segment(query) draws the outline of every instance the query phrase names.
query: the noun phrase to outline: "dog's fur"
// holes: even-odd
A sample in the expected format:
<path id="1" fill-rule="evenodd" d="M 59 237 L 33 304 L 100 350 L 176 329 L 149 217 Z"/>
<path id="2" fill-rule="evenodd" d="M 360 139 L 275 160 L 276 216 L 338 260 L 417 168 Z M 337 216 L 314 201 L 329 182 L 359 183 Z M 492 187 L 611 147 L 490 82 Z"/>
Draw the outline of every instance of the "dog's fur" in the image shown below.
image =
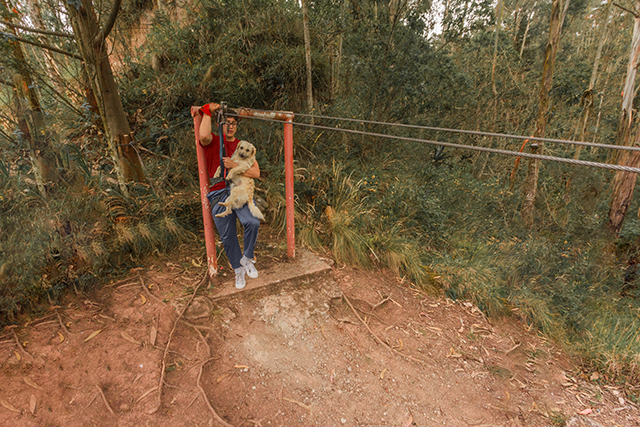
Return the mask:
<path id="1" fill-rule="evenodd" d="M 255 204 L 253 199 L 254 191 L 254 179 L 242 176 L 246 171 L 252 167 L 255 162 L 256 149 L 251 143 L 241 140 L 231 158 L 238 165 L 228 171 L 227 180 L 231 181 L 230 190 L 230 194 L 226 201 L 218 203 L 226 208 L 224 212 L 216 215 L 216 217 L 224 217 L 230 214 L 233 209 L 238 209 L 247 204 L 252 215 L 260 220 L 264 220 L 264 216 Z M 221 170 L 219 166 L 214 175 L 214 178 L 219 178 Z"/>

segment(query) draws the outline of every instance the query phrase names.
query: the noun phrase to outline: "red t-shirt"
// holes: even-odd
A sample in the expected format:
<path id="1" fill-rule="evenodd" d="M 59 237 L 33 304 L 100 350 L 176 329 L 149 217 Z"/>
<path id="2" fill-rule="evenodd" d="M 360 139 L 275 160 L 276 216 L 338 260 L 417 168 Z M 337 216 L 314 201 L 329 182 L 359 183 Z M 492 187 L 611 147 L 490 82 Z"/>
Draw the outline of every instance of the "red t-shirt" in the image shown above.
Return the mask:
<path id="1" fill-rule="evenodd" d="M 208 177 L 212 178 L 220 164 L 219 136 L 212 133 L 212 141 L 207 145 L 200 145 L 204 148 L 205 157 L 207 165 Z M 235 138 L 231 141 L 227 141 L 225 134 L 224 139 L 224 144 L 226 153 L 224 157 L 231 157 L 235 151 L 240 140 Z M 209 188 L 209 191 L 219 190 L 225 188 L 225 182 L 222 181 Z"/>

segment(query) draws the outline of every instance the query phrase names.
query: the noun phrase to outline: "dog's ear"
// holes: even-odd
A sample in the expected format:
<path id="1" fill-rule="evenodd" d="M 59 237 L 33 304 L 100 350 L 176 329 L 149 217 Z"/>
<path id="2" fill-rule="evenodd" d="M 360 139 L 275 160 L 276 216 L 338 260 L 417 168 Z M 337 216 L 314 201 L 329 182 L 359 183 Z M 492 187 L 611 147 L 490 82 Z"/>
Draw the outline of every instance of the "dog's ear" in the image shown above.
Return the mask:
<path id="1" fill-rule="evenodd" d="M 251 155 L 253 157 L 255 157 L 256 153 L 256 149 L 254 145 L 250 144 L 248 145 L 250 145 Z"/>

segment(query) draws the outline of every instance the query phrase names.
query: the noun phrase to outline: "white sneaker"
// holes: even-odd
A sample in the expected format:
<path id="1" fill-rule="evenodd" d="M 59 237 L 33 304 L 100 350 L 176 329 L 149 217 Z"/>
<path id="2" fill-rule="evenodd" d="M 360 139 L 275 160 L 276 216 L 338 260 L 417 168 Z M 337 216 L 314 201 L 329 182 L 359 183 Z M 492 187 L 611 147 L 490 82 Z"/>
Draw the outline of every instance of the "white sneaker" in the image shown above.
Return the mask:
<path id="1" fill-rule="evenodd" d="M 236 289 L 242 289 L 245 287 L 246 283 L 245 276 L 245 272 L 246 272 L 244 267 L 241 267 L 233 270 L 236 272 L 235 279 L 235 285 Z"/>
<path id="2" fill-rule="evenodd" d="M 244 268 L 246 270 L 246 274 L 251 278 L 257 278 L 258 276 L 258 272 L 251 259 L 250 259 L 245 256 L 243 256 L 240 261 L 241 264 Z"/>

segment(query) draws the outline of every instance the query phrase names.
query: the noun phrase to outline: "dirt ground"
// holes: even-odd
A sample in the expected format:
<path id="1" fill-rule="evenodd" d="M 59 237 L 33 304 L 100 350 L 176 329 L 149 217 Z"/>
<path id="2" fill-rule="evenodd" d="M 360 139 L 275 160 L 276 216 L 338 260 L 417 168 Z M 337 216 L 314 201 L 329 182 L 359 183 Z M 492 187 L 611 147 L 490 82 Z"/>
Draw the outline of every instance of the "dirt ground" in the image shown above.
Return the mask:
<path id="1" fill-rule="evenodd" d="M 213 286 L 202 285 L 202 256 L 189 247 L 183 247 L 170 257 L 150 260 L 145 268 L 132 270 L 129 278 L 111 283 L 93 293 L 71 295 L 63 305 L 51 309 L 50 315 L 5 330 L 0 338 L 0 426 L 8 426 L 280 426 L 634 426 L 640 425 L 640 412 L 620 388 L 605 383 L 602 378 L 581 373 L 561 349 L 513 319 L 489 322 L 473 304 L 428 296 L 384 272 L 370 272 L 335 267 L 328 273 L 215 299 L 222 288 L 234 285 L 224 276 Z M 258 269 L 277 269 L 284 257 L 263 255 L 258 261 Z M 259 245 L 259 257 L 278 245 L 267 241 Z"/>

